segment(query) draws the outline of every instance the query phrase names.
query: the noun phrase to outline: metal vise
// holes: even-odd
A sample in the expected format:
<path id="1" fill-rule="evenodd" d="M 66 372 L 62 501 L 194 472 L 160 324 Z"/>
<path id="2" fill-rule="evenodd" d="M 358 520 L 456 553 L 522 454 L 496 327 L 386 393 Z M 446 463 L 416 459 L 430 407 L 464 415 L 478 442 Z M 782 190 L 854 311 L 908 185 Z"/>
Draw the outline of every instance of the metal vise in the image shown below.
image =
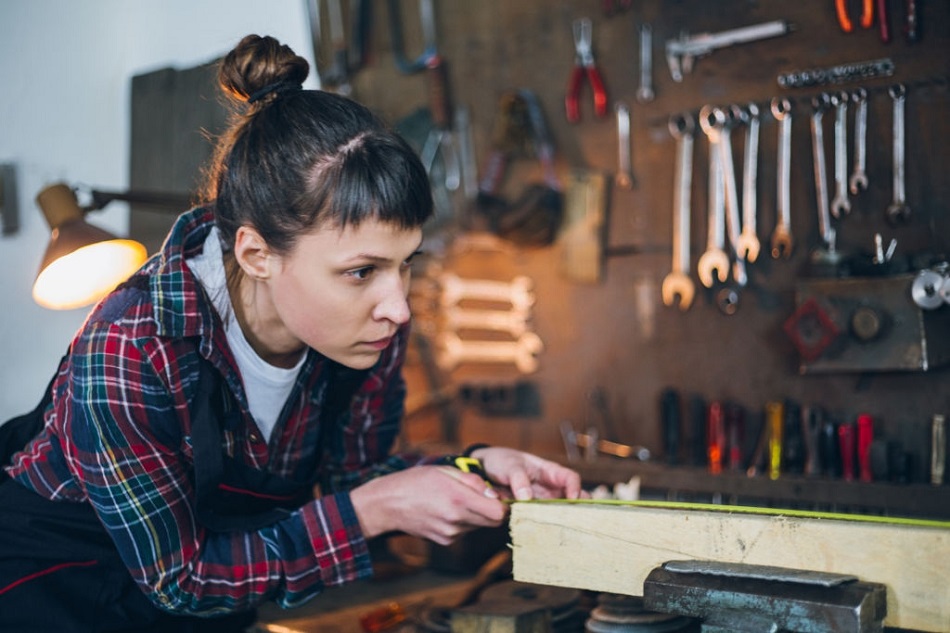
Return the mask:
<path id="1" fill-rule="evenodd" d="M 783 631 L 802 633 L 881 633 L 886 612 L 886 588 L 883 584 L 858 581 L 854 576 L 797 570 L 777 567 L 704 561 L 669 561 L 650 573 L 644 583 L 644 607 L 653 611 L 702 619 L 702 633 L 726 633 L 731 632 L 764 633 Z"/>

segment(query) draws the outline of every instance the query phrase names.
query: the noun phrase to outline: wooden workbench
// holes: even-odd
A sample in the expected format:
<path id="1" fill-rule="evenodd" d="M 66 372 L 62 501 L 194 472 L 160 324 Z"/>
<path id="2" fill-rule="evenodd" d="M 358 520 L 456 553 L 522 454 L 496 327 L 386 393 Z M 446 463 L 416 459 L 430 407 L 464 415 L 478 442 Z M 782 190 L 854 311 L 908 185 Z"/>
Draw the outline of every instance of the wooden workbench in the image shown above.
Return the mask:
<path id="1" fill-rule="evenodd" d="M 621 594 L 642 595 L 643 583 L 650 571 L 671 560 L 702 560 L 772 566 L 853 575 L 863 581 L 881 583 L 887 586 L 887 626 L 933 632 L 950 632 L 950 523 L 931 521 L 889 521 L 878 518 L 820 518 L 817 513 L 773 513 L 737 508 L 724 511 L 707 507 L 684 509 L 685 504 L 619 505 L 604 503 L 531 502 L 513 504 L 510 522 L 515 580 Z"/>

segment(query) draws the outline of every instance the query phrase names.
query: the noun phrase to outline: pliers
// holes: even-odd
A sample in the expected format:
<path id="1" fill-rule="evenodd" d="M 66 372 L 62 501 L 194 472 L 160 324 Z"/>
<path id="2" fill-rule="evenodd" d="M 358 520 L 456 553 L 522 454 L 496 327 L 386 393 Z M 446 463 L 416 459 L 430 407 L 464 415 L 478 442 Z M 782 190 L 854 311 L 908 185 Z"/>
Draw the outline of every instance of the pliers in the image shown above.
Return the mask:
<path id="1" fill-rule="evenodd" d="M 839 25 L 843 32 L 848 33 L 852 32 L 854 27 L 849 13 L 848 4 L 848 0 L 835 0 L 836 13 Z M 861 26 L 866 29 L 873 25 L 874 17 L 874 0 L 862 0 L 862 12 L 860 20 Z"/>
<path id="2" fill-rule="evenodd" d="M 565 99 L 566 118 L 570 123 L 580 121 L 579 95 L 581 88 L 581 84 L 585 75 L 590 83 L 593 94 L 595 114 L 599 117 L 605 117 L 608 111 L 607 102 L 607 96 L 602 77 L 595 63 L 592 50 L 592 29 L 591 22 L 587 17 L 573 21 L 573 33 L 575 49 L 575 55 L 574 66 L 571 73 Z"/>

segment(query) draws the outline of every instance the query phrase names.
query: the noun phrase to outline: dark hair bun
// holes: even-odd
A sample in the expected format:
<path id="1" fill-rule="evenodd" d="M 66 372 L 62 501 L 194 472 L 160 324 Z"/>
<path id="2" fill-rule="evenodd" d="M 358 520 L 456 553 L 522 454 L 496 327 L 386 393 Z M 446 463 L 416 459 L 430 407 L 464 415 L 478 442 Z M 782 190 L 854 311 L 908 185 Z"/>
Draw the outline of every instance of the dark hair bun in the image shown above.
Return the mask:
<path id="1" fill-rule="evenodd" d="M 239 101 L 247 101 L 250 97 L 278 84 L 300 86 L 309 74 L 309 64 L 306 59 L 298 55 L 288 46 L 269 36 L 252 35 L 245 36 L 225 57 L 220 65 L 218 79 L 223 91 Z"/>

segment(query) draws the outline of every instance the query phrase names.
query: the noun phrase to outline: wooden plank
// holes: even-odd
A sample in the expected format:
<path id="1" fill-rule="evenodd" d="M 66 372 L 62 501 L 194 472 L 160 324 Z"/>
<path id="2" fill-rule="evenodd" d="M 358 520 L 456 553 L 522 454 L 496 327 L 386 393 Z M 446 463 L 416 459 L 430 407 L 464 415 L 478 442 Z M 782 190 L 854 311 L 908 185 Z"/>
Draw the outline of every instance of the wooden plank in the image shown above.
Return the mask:
<path id="1" fill-rule="evenodd" d="M 950 558 L 950 528 L 937 522 L 900 522 L 849 520 L 789 515 L 616 505 L 593 503 L 515 503 L 512 507 L 510 525 L 513 548 L 513 576 L 518 581 L 641 596 L 645 577 L 655 568 L 669 560 L 705 560 L 764 565 L 854 575 L 863 580 L 887 585 L 887 626 L 938 632 L 950 631 L 950 585 L 947 581 L 947 562 Z"/>

